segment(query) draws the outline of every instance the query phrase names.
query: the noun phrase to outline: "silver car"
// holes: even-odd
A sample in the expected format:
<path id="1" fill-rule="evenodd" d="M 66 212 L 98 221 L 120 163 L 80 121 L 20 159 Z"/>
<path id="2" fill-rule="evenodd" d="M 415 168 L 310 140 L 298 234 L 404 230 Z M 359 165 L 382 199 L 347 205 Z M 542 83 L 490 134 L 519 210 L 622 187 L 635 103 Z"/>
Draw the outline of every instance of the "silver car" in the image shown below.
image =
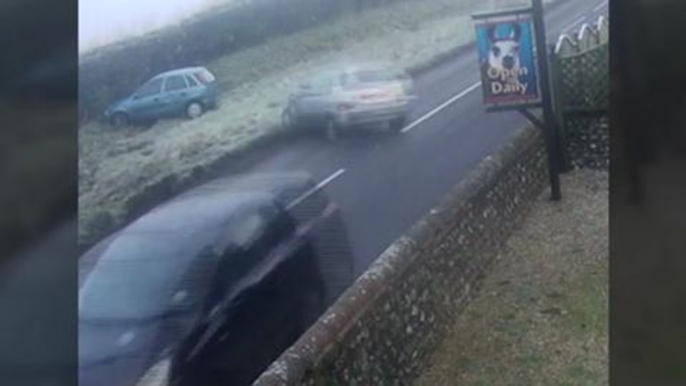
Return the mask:
<path id="1" fill-rule="evenodd" d="M 336 139 L 340 131 L 355 125 L 387 123 L 393 132 L 400 132 L 405 125 L 414 99 L 412 78 L 404 71 L 385 64 L 364 64 L 345 66 L 330 70 L 321 71 L 299 84 L 295 90 L 291 92 L 288 103 L 282 114 L 282 123 L 285 128 L 292 129 L 308 124 L 315 124 L 323 129 L 329 139 Z"/>

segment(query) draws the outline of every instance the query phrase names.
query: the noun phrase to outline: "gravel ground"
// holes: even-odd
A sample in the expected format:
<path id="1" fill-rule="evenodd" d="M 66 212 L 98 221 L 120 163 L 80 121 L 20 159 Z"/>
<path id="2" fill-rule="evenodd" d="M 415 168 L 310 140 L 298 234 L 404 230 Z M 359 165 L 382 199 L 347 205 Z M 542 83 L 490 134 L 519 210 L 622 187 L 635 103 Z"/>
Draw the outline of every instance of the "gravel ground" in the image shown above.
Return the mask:
<path id="1" fill-rule="evenodd" d="M 608 266 L 609 255 L 608 232 L 608 175 L 606 171 L 578 170 L 562 176 L 563 200 L 556 203 L 548 200 L 549 194 L 547 190 L 542 194 L 521 227 L 513 233 L 484 282 L 479 295 L 467 308 L 432 359 L 432 366 L 415 382 L 417 386 L 460 385 L 600 385 L 608 384 Z"/>

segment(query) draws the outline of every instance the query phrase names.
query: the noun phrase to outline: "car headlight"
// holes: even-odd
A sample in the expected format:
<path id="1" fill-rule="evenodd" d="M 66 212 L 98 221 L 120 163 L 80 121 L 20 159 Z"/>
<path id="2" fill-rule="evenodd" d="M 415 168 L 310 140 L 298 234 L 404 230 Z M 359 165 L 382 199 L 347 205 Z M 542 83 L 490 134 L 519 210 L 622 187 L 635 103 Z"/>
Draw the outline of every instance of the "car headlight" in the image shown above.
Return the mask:
<path id="1" fill-rule="evenodd" d="M 148 370 L 138 382 L 135 386 L 167 386 L 170 380 L 171 364 L 171 358 L 167 358 L 159 361 Z"/>

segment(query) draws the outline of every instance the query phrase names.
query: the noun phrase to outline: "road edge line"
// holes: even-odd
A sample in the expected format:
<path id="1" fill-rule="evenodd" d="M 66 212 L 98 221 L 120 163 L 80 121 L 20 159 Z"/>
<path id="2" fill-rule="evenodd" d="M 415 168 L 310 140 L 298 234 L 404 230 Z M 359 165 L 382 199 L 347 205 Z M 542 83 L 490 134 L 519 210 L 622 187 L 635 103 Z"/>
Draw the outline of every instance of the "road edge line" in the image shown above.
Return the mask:
<path id="1" fill-rule="evenodd" d="M 401 130 L 401 133 L 405 133 L 427 120 L 442 110 L 449 105 L 453 103 L 466 95 L 481 85 L 481 81 L 478 81 L 459 93 L 452 97 L 413 122 Z"/>

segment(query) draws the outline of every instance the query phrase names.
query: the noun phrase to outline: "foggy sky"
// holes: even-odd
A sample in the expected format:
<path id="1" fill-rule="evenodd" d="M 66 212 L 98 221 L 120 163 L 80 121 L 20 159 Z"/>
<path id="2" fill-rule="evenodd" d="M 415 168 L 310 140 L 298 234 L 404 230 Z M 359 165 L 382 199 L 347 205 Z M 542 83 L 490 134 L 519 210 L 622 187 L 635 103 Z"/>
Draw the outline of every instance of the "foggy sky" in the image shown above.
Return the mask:
<path id="1" fill-rule="evenodd" d="M 104 44 L 143 33 L 175 22 L 213 5 L 235 3 L 237 0 L 78 0 L 79 13 L 78 18 L 79 52 Z"/>

